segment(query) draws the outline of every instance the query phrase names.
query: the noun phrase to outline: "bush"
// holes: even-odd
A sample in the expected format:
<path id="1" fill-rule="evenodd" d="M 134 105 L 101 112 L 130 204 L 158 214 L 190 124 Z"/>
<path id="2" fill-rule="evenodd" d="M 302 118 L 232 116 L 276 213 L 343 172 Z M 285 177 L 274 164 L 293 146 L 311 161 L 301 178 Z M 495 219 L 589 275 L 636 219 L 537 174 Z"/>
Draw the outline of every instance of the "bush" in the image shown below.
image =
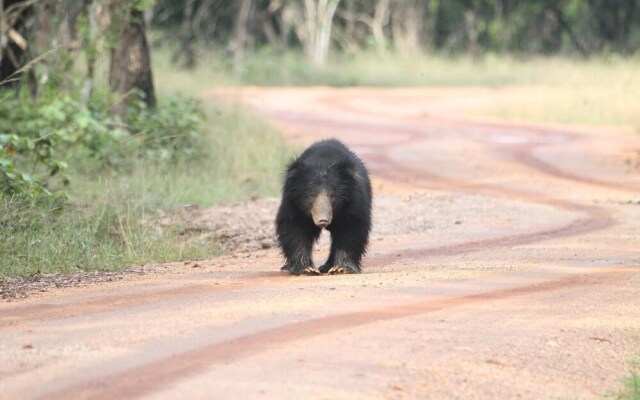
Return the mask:
<path id="1" fill-rule="evenodd" d="M 154 110 L 148 109 L 142 101 L 135 102 L 127 112 L 124 120 L 111 116 L 108 111 L 108 105 L 94 102 L 86 106 L 69 96 L 56 96 L 33 102 L 25 96 L 6 96 L 0 103 L 0 194 L 31 197 L 58 197 L 64 195 L 64 187 L 70 184 L 70 179 L 65 173 L 69 164 L 74 163 L 95 168 L 122 169 L 129 168 L 136 159 L 172 162 L 182 159 L 196 158 L 201 151 L 199 126 L 204 118 L 196 101 L 171 96 Z"/>
<path id="2" fill-rule="evenodd" d="M 0 206 L 0 277 L 89 269 L 111 269 L 149 260 L 162 261 L 187 257 L 198 257 L 218 251 L 215 246 L 189 246 L 170 232 L 162 232 L 144 221 L 155 214 L 155 210 L 142 200 L 116 188 L 104 187 L 103 192 L 74 190 L 73 176 L 80 189 L 89 182 L 109 176 L 128 175 L 140 166 L 147 164 L 156 171 L 160 168 L 170 169 L 172 164 L 181 164 L 200 156 L 203 148 L 200 127 L 203 116 L 196 101 L 176 97 L 167 98 L 154 110 L 148 109 L 143 102 L 134 102 L 122 119 L 109 115 L 109 104 L 94 101 L 85 106 L 70 96 L 46 96 L 36 102 L 23 95 L 0 94 Z M 72 199 L 68 194 L 76 192 L 78 199 Z"/>
<path id="3" fill-rule="evenodd" d="M 175 162 L 181 160 L 196 158 L 202 155 L 201 136 L 199 129 L 204 117 L 196 101 L 175 96 L 171 96 L 166 98 L 158 110 L 149 110 L 144 102 L 140 101 L 134 102 L 127 114 L 127 124 L 129 128 L 140 140 L 139 156 L 152 160 L 158 160 Z"/>

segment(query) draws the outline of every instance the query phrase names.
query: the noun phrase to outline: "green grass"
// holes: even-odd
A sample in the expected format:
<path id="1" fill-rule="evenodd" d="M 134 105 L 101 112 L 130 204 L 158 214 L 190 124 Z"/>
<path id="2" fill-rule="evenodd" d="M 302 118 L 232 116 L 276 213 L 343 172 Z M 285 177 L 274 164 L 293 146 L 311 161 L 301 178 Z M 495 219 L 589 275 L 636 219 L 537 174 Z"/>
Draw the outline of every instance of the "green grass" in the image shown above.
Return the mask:
<path id="1" fill-rule="evenodd" d="M 631 370 L 626 378 L 623 380 L 624 388 L 622 392 L 614 397 L 617 400 L 640 400 L 640 363 L 636 362 L 631 364 Z"/>
<path id="2" fill-rule="evenodd" d="M 629 377 L 625 381 L 625 391 L 619 398 L 619 400 L 640 400 L 640 375 L 636 372 L 632 372 Z"/>
<path id="3" fill-rule="evenodd" d="M 136 263 L 199 258 L 220 252 L 213 242 L 206 247 L 203 243 L 190 243 L 180 239 L 176 232 L 159 232 L 156 225 L 143 222 L 155 218 L 155 211 L 142 202 L 107 196 L 89 204 L 71 205 L 58 209 L 35 207 L 18 199 L 5 197 L 0 198 L 0 215 L 5 216 L 1 229 L 3 238 L 0 248 L 2 259 L 0 266 L 0 278 L 18 276 L 28 276 L 40 273 L 46 274 L 93 270 L 115 270 Z"/>
<path id="4" fill-rule="evenodd" d="M 631 370 L 627 376 L 623 379 L 624 389 L 618 394 L 612 397 L 616 400 L 640 400 L 640 364 L 636 362 L 631 363 Z"/>
<path id="5" fill-rule="evenodd" d="M 202 105 L 208 120 L 204 124 L 204 138 L 205 156 L 194 160 L 182 160 L 174 165 L 140 161 L 124 172 L 101 171 L 86 165 L 82 170 L 70 168 L 72 185 L 69 191 L 72 201 L 60 208 L 49 205 L 37 205 L 15 198 L 0 195 L 0 278 L 85 270 L 114 270 L 138 263 L 174 261 L 188 259 L 200 259 L 220 254 L 220 248 L 213 242 L 190 240 L 179 234 L 179 227 L 159 229 L 158 210 L 168 211 L 185 204 L 209 205 L 242 200 L 258 196 L 277 195 L 282 168 L 292 153 L 277 133 L 263 122 L 238 107 L 220 105 L 208 99 Z"/>

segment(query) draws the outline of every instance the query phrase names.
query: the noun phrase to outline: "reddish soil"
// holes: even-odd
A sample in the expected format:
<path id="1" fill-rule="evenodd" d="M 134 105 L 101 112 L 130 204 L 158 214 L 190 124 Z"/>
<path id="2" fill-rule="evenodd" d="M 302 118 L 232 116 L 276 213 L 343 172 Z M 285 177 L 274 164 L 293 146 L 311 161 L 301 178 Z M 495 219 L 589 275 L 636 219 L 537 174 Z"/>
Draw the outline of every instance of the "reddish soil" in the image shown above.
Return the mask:
<path id="1" fill-rule="evenodd" d="M 280 273 L 281 257 L 273 247 L 272 220 L 278 200 L 270 199 L 192 212 L 188 228 L 228 238 L 233 255 L 194 263 L 165 265 L 159 274 L 126 274 L 123 279 L 40 293 L 23 300 L 0 304 L 0 398 L 15 399 L 123 398 L 400 399 L 601 398 L 618 390 L 640 346 L 640 232 L 640 171 L 633 155 L 640 154 L 640 137 L 610 129 L 569 128 L 466 120 L 463 111 L 501 96 L 499 91 L 460 89 L 445 90 L 301 89 L 245 89 L 207 94 L 244 101 L 278 126 L 289 139 L 301 147 L 323 137 L 339 137 L 364 158 L 374 178 L 374 232 L 363 275 L 292 277 Z M 322 236 L 316 254 L 319 261 L 326 256 L 328 239 Z"/>

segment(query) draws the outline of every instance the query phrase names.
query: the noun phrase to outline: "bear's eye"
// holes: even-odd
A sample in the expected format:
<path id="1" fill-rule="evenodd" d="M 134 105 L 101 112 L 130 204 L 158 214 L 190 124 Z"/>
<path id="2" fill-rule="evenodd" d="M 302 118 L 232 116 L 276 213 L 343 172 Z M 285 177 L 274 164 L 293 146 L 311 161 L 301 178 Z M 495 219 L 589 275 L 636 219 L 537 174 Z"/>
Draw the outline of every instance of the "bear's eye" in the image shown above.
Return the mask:
<path id="1" fill-rule="evenodd" d="M 330 201 L 334 201 L 335 197 L 333 194 L 330 194 L 329 197 Z"/>

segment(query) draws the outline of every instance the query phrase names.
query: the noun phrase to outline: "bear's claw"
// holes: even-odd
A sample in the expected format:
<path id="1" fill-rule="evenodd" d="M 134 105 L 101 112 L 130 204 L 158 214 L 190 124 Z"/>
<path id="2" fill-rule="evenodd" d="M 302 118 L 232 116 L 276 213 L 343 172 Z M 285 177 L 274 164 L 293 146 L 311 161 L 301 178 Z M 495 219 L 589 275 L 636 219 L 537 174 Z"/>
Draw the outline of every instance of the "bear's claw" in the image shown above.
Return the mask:
<path id="1" fill-rule="evenodd" d="M 356 274 L 361 272 L 360 268 L 348 264 L 346 265 L 336 265 L 330 268 L 327 272 L 330 275 L 345 274 Z"/>
<path id="2" fill-rule="evenodd" d="M 307 275 L 320 275 L 321 273 L 319 269 L 315 267 L 311 266 L 310 266 L 306 268 L 305 267 L 304 274 Z"/>
<path id="3" fill-rule="evenodd" d="M 345 274 L 352 273 L 351 269 L 341 265 L 336 265 L 329 269 L 327 273 L 331 275 L 341 274 Z"/>

